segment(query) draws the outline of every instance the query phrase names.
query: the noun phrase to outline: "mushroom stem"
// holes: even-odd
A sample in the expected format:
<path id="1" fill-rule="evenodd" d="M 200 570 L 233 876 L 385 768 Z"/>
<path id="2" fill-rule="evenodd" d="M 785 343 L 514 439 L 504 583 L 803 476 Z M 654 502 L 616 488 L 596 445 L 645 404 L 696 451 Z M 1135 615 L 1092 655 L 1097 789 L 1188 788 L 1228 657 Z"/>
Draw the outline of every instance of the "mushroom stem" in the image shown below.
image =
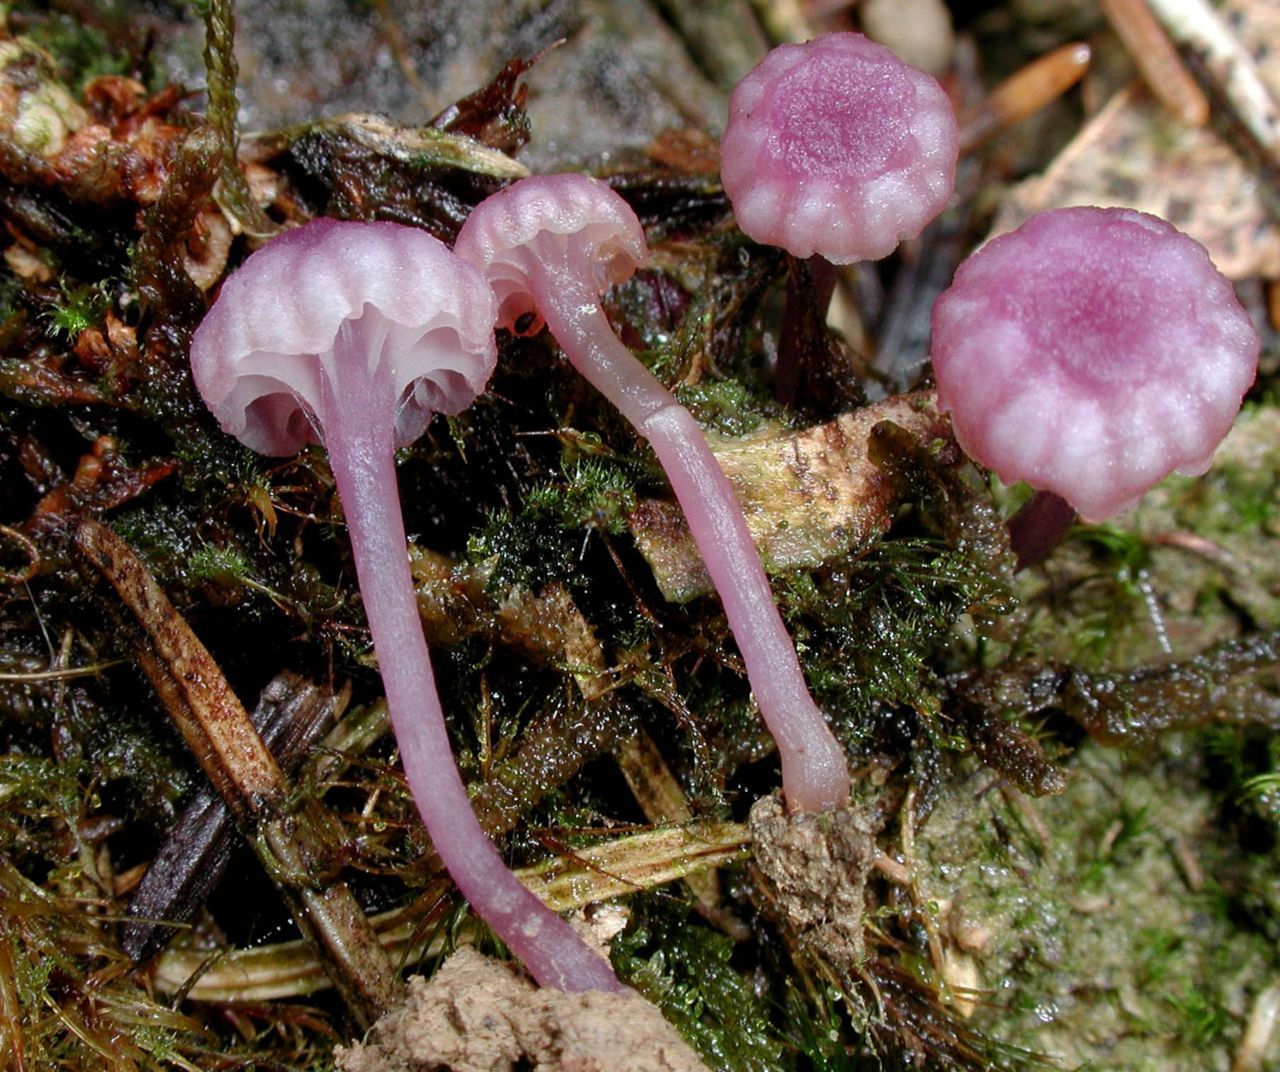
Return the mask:
<path id="1" fill-rule="evenodd" d="M 652 447 L 666 473 L 722 603 L 762 715 L 779 748 L 785 797 L 791 811 L 818 812 L 842 806 L 849 797 L 849 778 L 845 756 L 810 693 L 735 493 L 692 416 L 616 337 L 594 293 L 577 272 L 542 262 L 528 276 L 537 309 L 573 366 L 620 411 Z"/>
<path id="2" fill-rule="evenodd" d="M 398 402 L 388 364 L 369 361 L 369 336 L 379 327 L 345 323 L 329 355 L 321 355 L 320 406 L 316 414 L 346 517 L 362 597 L 408 785 L 436 851 L 471 907 L 525 964 L 539 984 L 571 992 L 591 990 L 626 992 L 603 957 L 589 948 L 571 926 L 517 881 L 476 819 L 452 753 L 416 604 L 394 467 L 393 419 Z M 358 332 L 366 337 L 357 347 L 351 341 Z"/>
<path id="3" fill-rule="evenodd" d="M 788 274 L 786 295 L 780 331 L 775 379 L 775 399 L 784 406 L 793 406 L 800 392 L 806 364 L 811 363 L 812 324 L 825 328 L 827 312 L 837 281 L 838 268 L 819 253 L 807 258 L 797 258 L 788 254 Z"/>
<path id="4" fill-rule="evenodd" d="M 1062 540 L 1078 518 L 1075 508 L 1060 496 L 1050 491 L 1038 490 L 1010 519 L 1007 525 L 1011 549 L 1016 557 L 1016 569 L 1020 571 L 1039 564 Z"/>

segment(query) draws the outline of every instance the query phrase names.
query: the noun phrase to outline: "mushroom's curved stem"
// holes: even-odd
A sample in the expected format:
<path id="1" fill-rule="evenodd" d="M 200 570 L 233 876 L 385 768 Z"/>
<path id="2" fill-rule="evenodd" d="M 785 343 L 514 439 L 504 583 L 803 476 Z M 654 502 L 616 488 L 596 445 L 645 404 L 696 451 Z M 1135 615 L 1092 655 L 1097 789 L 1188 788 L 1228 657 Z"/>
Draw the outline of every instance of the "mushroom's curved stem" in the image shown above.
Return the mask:
<path id="1" fill-rule="evenodd" d="M 377 325 L 343 326 L 330 354 L 321 355 L 319 424 L 346 517 L 361 592 L 408 784 L 437 853 L 473 909 L 524 963 L 540 984 L 572 992 L 592 989 L 625 992 L 604 958 L 589 948 L 573 928 L 518 882 L 476 819 L 453 756 L 416 605 L 394 467 L 393 419 L 398 401 L 386 364 L 369 361 L 370 344 Z M 340 353 L 356 334 L 365 335 L 353 353 Z"/>
<path id="2" fill-rule="evenodd" d="M 693 418 L 614 334 L 596 296 L 582 278 L 581 267 L 542 261 L 527 270 L 536 306 L 569 360 L 628 420 L 651 445 L 665 471 L 722 603 L 763 717 L 780 750 L 785 797 L 791 810 L 813 812 L 839 807 L 848 800 L 849 778 L 844 753 L 810 694 L 791 639 L 782 623 L 770 586 L 734 491 Z"/>

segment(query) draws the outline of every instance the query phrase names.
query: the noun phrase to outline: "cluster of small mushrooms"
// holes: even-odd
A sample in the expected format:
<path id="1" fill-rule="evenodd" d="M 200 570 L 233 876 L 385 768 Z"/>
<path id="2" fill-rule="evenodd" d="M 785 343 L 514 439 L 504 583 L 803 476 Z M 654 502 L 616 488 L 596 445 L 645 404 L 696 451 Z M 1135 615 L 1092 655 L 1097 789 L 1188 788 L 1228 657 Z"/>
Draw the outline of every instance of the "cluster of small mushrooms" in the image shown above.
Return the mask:
<path id="1" fill-rule="evenodd" d="M 648 256 L 643 228 L 624 200 L 599 181 L 575 173 L 521 179 L 477 206 L 451 250 L 427 233 L 403 225 L 318 219 L 271 240 L 229 277 L 191 342 L 191 365 L 197 387 L 224 430 L 258 452 L 286 456 L 315 441 L 326 449 L 348 525 L 360 589 L 408 785 L 435 849 L 465 898 L 541 984 L 569 991 L 624 989 L 603 957 L 516 880 L 476 820 L 455 764 L 416 605 L 396 484 L 394 450 L 420 437 L 434 413 L 457 414 L 483 391 L 496 363 L 495 328 L 530 335 L 548 327 L 568 361 L 645 437 L 667 475 L 722 602 L 764 720 L 778 745 L 785 799 L 792 812 L 818 812 L 842 807 L 850 794 L 846 756 L 811 696 L 734 493 L 694 419 L 613 333 L 599 300 L 603 290 L 628 278 Z M 1154 217 L 1126 210 L 1083 208 L 1044 213 L 970 257 L 934 308 L 933 355 L 939 398 L 965 451 L 1001 476 L 1058 494 L 1092 520 L 1123 509 L 1172 470 L 1203 472 L 1254 377 L 1260 342 L 1233 292 L 1198 244 Z M 735 89 L 723 142 L 723 181 L 742 231 L 757 241 L 842 264 L 883 257 L 934 219 L 951 196 L 958 149 L 953 111 L 939 83 L 858 34 L 842 33 L 776 49 Z"/>

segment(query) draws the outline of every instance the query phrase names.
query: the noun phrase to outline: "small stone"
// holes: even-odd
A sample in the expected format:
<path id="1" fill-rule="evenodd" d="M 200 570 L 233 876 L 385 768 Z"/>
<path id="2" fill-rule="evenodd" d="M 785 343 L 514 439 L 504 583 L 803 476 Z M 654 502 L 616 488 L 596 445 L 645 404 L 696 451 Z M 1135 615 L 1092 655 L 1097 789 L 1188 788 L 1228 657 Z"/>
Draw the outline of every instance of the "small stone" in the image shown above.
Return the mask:
<path id="1" fill-rule="evenodd" d="M 955 37 L 949 10 L 941 0 L 866 0 L 859 8 L 859 17 L 863 29 L 871 39 L 889 48 L 904 61 L 935 76 L 949 68 L 954 53 Z"/>

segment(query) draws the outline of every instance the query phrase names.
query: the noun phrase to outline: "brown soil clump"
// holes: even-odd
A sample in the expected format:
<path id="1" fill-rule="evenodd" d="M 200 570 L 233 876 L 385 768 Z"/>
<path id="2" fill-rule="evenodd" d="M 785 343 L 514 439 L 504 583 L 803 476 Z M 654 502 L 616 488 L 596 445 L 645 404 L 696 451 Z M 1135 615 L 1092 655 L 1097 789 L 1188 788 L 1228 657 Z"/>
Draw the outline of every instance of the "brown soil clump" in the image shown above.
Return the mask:
<path id="1" fill-rule="evenodd" d="M 754 838 L 755 862 L 770 882 L 779 919 L 794 931 L 801 946 L 846 974 L 856 969 L 864 959 L 863 924 L 866 879 L 875 857 L 874 825 L 868 816 L 852 808 L 817 814 L 786 815 L 779 797 L 769 796 L 754 804 L 748 822 Z"/>
<path id="2" fill-rule="evenodd" d="M 487 959 L 469 948 L 455 952 L 430 980 L 411 978 L 407 1003 L 378 1021 L 366 1042 L 338 1049 L 337 1066 L 345 1072 L 510 1072 L 518 1067 L 540 1072 L 707 1072 L 706 1067 L 655 1007 L 640 996 L 593 992 L 570 994 L 538 988 L 517 974 L 512 965 Z"/>

